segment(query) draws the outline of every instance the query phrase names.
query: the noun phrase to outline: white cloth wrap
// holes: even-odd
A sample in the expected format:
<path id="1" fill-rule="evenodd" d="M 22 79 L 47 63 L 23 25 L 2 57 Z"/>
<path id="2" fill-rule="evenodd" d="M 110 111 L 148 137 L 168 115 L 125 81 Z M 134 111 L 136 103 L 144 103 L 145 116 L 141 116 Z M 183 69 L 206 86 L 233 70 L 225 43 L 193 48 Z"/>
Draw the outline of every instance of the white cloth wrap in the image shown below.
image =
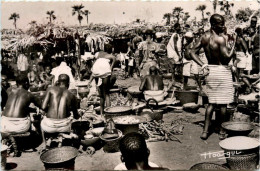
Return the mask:
<path id="1" fill-rule="evenodd" d="M 30 117 L 20 118 L 15 118 L 3 116 L 1 116 L 1 132 L 4 133 L 23 133 L 27 132 L 30 128 L 31 122 Z"/>
<path id="2" fill-rule="evenodd" d="M 47 118 L 45 115 L 43 119 L 41 122 L 41 128 L 44 132 L 51 133 L 57 133 L 70 132 L 71 128 L 71 124 L 73 119 L 73 117 L 71 117 L 60 119 Z"/>
<path id="3" fill-rule="evenodd" d="M 102 78 L 105 78 L 111 75 L 111 67 L 109 61 L 110 63 L 110 60 L 105 58 L 98 58 L 95 62 L 92 68 L 92 73 L 93 77 L 97 77 L 99 78 L 98 85 L 99 87 L 102 83 Z"/>
<path id="4" fill-rule="evenodd" d="M 247 58 L 244 52 L 237 52 L 236 54 L 237 58 L 236 56 L 237 60 L 237 68 L 244 69 L 246 68 L 247 62 Z"/>

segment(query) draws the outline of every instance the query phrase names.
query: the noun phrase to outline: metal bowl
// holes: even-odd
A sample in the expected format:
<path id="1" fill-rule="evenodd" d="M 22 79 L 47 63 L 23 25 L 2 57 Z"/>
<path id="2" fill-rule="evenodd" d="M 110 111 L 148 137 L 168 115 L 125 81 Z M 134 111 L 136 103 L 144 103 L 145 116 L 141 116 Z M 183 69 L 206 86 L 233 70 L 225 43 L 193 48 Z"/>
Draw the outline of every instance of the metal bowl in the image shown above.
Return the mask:
<path id="1" fill-rule="evenodd" d="M 187 103 L 183 105 L 183 109 L 188 112 L 195 113 L 197 112 L 200 107 L 200 105 L 195 103 Z"/>
<path id="2" fill-rule="evenodd" d="M 230 122 L 225 122 L 221 125 L 227 132 L 229 136 L 246 136 L 254 129 L 254 125 L 248 122 L 236 122 L 228 121 Z"/>
<path id="3" fill-rule="evenodd" d="M 129 112 L 133 109 L 129 106 L 116 106 L 112 107 L 109 107 L 104 109 L 105 112 L 111 114 L 118 113 L 122 113 Z"/>

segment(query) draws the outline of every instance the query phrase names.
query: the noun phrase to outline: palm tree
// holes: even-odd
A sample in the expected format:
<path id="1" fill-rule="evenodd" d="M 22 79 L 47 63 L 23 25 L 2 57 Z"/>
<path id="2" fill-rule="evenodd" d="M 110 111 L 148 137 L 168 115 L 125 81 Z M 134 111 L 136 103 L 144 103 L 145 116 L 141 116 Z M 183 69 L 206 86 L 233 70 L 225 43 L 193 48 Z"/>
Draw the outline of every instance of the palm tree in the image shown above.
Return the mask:
<path id="1" fill-rule="evenodd" d="M 206 5 L 199 5 L 196 9 L 197 11 L 201 11 L 202 13 L 202 20 L 204 20 L 204 10 L 206 9 Z"/>
<path id="2" fill-rule="evenodd" d="M 52 9 L 52 11 L 48 11 L 45 13 L 49 16 L 47 17 L 50 21 L 48 22 L 51 23 L 53 22 L 51 21 L 56 19 L 56 15 L 55 17 L 54 12 Z"/>
<path id="3" fill-rule="evenodd" d="M 185 12 L 183 18 L 184 23 L 186 24 L 186 23 L 188 19 L 189 18 L 190 18 L 189 12 Z"/>
<path id="4" fill-rule="evenodd" d="M 84 16 L 85 14 L 87 21 L 87 25 L 88 23 L 88 17 L 90 13 L 90 11 L 89 10 L 85 10 L 84 12 Z"/>
<path id="5" fill-rule="evenodd" d="M 172 14 L 170 13 L 165 13 L 163 17 L 163 19 L 167 19 L 166 24 L 167 25 L 171 24 L 170 23 Z"/>
<path id="6" fill-rule="evenodd" d="M 214 0 L 213 3 L 214 15 L 216 13 L 217 3 L 218 0 Z"/>
<path id="7" fill-rule="evenodd" d="M 81 27 L 81 22 L 83 18 L 82 14 L 83 15 L 84 15 L 84 11 L 82 10 L 84 7 L 82 4 L 80 5 L 76 5 L 72 6 L 73 9 L 72 12 L 73 17 L 77 12 L 78 16 L 78 20 Z"/>
<path id="8" fill-rule="evenodd" d="M 37 22 L 34 20 L 33 20 L 28 24 L 31 25 L 32 29 L 33 28 L 37 26 Z"/>
<path id="9" fill-rule="evenodd" d="M 234 6 L 234 3 L 230 3 L 227 1 L 219 1 L 219 5 L 221 6 L 220 10 L 225 12 L 225 15 L 231 15 L 231 11 L 230 8 Z"/>
<path id="10" fill-rule="evenodd" d="M 177 18 L 177 23 L 179 23 L 180 17 L 181 12 L 182 14 L 183 8 L 179 7 L 175 7 L 173 10 L 173 16 Z"/>
<path id="11" fill-rule="evenodd" d="M 15 30 L 17 27 L 16 22 L 18 21 L 16 20 L 20 18 L 19 14 L 15 13 L 12 13 L 10 17 L 9 16 L 9 20 L 14 20 L 13 25 L 14 23 Z"/>

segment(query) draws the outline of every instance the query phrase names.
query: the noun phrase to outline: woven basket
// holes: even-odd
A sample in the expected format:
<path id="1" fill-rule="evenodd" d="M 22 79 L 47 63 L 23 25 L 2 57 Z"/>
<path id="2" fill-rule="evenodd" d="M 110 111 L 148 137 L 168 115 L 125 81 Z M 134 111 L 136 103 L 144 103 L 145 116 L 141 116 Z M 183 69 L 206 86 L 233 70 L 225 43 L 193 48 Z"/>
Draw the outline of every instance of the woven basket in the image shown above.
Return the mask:
<path id="1" fill-rule="evenodd" d="M 251 153 L 253 154 L 243 155 L 239 155 L 231 156 L 231 157 L 226 159 L 228 164 L 232 170 L 254 170 L 256 169 L 258 164 L 259 164 L 259 155 L 255 153 Z"/>
<path id="2" fill-rule="evenodd" d="M 46 170 L 50 170 L 55 168 L 55 170 L 63 170 L 67 169 L 72 170 L 74 169 L 75 159 L 76 158 L 78 154 L 78 150 L 76 148 L 68 146 L 64 146 L 62 147 L 54 148 L 47 151 L 41 154 L 40 158 L 41 160 L 44 164 Z"/>
<path id="3" fill-rule="evenodd" d="M 104 139 L 101 135 L 100 137 L 105 143 L 104 147 L 103 148 L 104 152 L 108 153 L 112 153 L 120 151 L 119 150 L 119 142 L 121 139 L 123 134 L 122 133 L 119 129 L 118 131 L 119 135 L 120 136 L 114 139 Z"/>
<path id="4" fill-rule="evenodd" d="M 189 169 L 192 170 L 229 170 L 228 168 L 222 165 L 217 164 L 213 163 L 209 163 L 205 162 L 203 163 L 199 163 L 194 165 Z"/>

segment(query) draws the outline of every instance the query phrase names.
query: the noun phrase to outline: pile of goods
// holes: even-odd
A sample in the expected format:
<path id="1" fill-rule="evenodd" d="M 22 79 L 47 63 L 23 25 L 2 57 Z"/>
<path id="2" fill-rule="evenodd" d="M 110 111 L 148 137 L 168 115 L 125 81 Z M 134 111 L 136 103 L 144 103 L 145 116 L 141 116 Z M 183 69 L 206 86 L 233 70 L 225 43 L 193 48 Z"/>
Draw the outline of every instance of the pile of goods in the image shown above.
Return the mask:
<path id="1" fill-rule="evenodd" d="M 82 116 L 82 120 L 87 121 L 91 122 L 90 123 L 90 127 L 93 127 L 94 124 L 99 122 L 103 121 L 102 117 L 101 116 L 94 113 L 94 110 L 78 109 L 78 113 Z"/>
<path id="2" fill-rule="evenodd" d="M 104 129 L 103 127 L 99 127 L 101 128 L 97 128 L 91 129 L 85 132 L 87 134 L 83 137 L 86 139 L 93 139 L 95 137 L 99 137 Z"/>
<path id="3" fill-rule="evenodd" d="M 125 80 L 125 71 L 124 71 L 120 69 L 114 69 L 113 71 L 113 75 L 115 75 L 118 81 L 119 80 Z"/>
<path id="4" fill-rule="evenodd" d="M 168 142 L 169 140 L 173 141 L 177 141 L 181 143 L 181 141 L 175 136 L 173 135 L 182 135 L 183 133 L 184 126 L 183 125 L 176 122 L 169 123 L 165 123 L 162 121 L 155 121 L 151 122 L 148 122 L 144 124 L 140 124 L 140 133 L 145 136 L 148 140 L 146 141 L 151 142 L 164 141 Z"/>
<path id="5" fill-rule="evenodd" d="M 126 105 L 127 101 L 128 103 L 128 98 L 123 96 L 123 95 L 120 94 L 119 96 L 117 93 L 111 93 L 110 96 L 111 103 L 111 107 L 118 106 L 122 106 Z"/>
<path id="6" fill-rule="evenodd" d="M 140 123 L 140 120 L 136 118 L 133 116 L 126 116 L 124 117 L 120 117 L 116 118 L 115 122 L 122 124 L 126 124 L 124 125 L 131 124 L 136 124 Z"/>

